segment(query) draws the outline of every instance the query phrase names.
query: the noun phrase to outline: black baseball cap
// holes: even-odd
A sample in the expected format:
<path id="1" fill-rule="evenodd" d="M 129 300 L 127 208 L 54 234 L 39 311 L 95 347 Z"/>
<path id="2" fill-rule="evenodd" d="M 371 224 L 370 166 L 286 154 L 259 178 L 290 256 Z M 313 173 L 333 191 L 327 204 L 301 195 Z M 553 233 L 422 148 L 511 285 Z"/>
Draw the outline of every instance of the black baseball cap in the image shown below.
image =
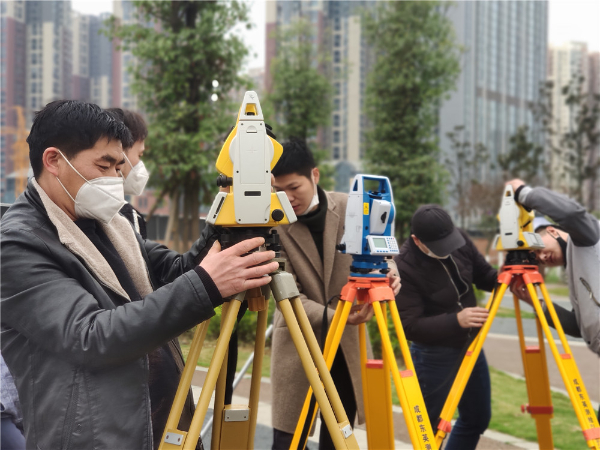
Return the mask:
<path id="1" fill-rule="evenodd" d="M 449 215 L 444 209 L 437 205 L 430 204 L 419 207 L 412 217 L 411 222 L 412 233 L 437 256 L 446 256 L 461 247 L 466 243 L 462 235 L 454 225 Z"/>

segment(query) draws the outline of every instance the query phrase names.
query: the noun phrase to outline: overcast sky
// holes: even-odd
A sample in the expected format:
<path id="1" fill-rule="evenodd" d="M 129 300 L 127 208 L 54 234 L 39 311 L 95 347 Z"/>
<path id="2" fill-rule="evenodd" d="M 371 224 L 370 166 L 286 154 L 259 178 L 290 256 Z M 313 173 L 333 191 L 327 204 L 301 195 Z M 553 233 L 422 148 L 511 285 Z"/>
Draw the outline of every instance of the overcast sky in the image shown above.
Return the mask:
<path id="1" fill-rule="evenodd" d="M 588 51 L 600 51 L 600 0 L 549 0 L 549 44 L 559 45 L 569 41 L 580 41 L 588 43 Z M 257 0 L 246 0 L 251 6 L 251 20 L 255 27 L 249 31 L 242 29 L 236 32 L 241 33 L 252 54 L 247 61 L 246 68 L 264 67 L 265 49 L 265 24 L 266 8 L 265 1 Z M 102 12 L 112 12 L 112 0 L 72 0 L 72 9 L 87 14 L 98 14 Z"/>

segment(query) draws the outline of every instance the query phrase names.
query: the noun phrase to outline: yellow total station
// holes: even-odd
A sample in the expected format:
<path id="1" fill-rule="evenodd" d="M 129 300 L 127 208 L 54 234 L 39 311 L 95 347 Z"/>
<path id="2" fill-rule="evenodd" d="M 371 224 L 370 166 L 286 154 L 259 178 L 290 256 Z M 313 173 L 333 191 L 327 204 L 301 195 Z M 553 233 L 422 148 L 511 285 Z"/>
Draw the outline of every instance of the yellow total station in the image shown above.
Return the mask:
<path id="1" fill-rule="evenodd" d="M 529 211 L 523 206 L 515 201 L 514 194 L 512 186 L 508 185 L 505 188 L 498 216 L 500 229 L 500 233 L 497 237 L 495 246 L 497 250 L 507 251 L 510 250 L 532 250 L 544 248 L 544 244 L 539 235 L 534 232 L 533 223 L 534 215 L 534 211 Z"/>
<path id="2" fill-rule="evenodd" d="M 217 226 L 230 227 L 271 227 L 295 222 L 296 217 L 288 198 L 284 192 L 273 193 L 271 189 L 271 172 L 281 156 L 283 149 L 265 123 L 257 93 L 248 90 L 245 94 L 235 126 L 228 136 L 221 150 L 215 166 L 220 173 L 216 184 L 224 188 L 230 187 L 229 192 L 218 192 L 207 218 L 207 222 Z"/>

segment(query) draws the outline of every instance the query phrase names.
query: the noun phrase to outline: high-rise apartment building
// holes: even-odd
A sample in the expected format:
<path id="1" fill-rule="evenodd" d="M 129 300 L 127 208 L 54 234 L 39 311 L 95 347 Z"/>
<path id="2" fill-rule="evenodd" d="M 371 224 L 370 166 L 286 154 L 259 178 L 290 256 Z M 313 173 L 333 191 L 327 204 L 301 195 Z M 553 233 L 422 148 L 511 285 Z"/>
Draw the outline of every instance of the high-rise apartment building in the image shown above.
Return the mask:
<path id="1" fill-rule="evenodd" d="M 0 1 L 2 16 L 2 127 L 1 146 L 2 170 L 0 174 L 1 199 L 5 202 L 12 202 L 15 197 L 15 179 L 21 180 L 28 167 L 28 158 L 22 156 L 26 150 L 23 139 L 15 143 L 16 130 L 29 128 L 35 112 L 51 101 L 62 98 L 71 98 L 73 94 L 72 75 L 72 53 L 73 45 L 71 23 L 71 1 Z M 14 152 L 18 146 L 21 150 Z"/>
<path id="2" fill-rule="evenodd" d="M 131 84 L 133 80 L 133 76 L 129 73 L 129 68 L 135 64 L 135 58 L 129 50 L 119 50 L 114 48 L 112 64 L 112 104 L 115 106 L 120 106 L 126 109 L 138 110 L 137 101 L 132 91 Z M 135 8 L 133 1 L 127 0 L 113 0 L 113 15 L 123 24 L 129 24 L 136 23 Z"/>
<path id="3" fill-rule="evenodd" d="M 600 93 L 600 82 L 599 78 L 600 66 L 600 53 L 588 53 L 587 44 L 582 42 L 570 42 L 560 46 L 550 46 L 548 56 L 548 80 L 553 82 L 552 98 L 553 114 L 553 122 L 552 126 L 555 133 L 553 143 L 556 153 L 553 154 L 551 170 L 553 184 L 554 188 L 566 193 L 571 193 L 576 183 L 573 174 L 569 169 L 568 149 L 561 142 L 563 135 L 573 129 L 575 117 L 579 112 L 576 107 L 567 105 L 561 90 L 578 77 L 583 76 L 585 80 L 582 87 L 582 93 Z M 584 198 L 590 201 L 585 205 L 592 209 L 600 209 L 600 194 L 598 194 L 598 182 L 588 181 L 584 185 Z M 585 160 L 592 166 L 598 159 L 599 153 L 598 146 L 590 150 Z M 592 198 L 588 198 L 591 192 Z"/>
<path id="4" fill-rule="evenodd" d="M 26 103 L 31 121 L 33 112 L 40 109 L 49 102 L 57 99 L 71 98 L 73 94 L 72 85 L 72 51 L 71 4 L 69 0 L 63 1 L 25 1 L 26 7 L 27 41 L 27 84 Z"/>
<path id="5" fill-rule="evenodd" d="M 90 94 L 91 102 L 97 104 L 103 108 L 113 107 L 112 99 L 113 59 L 113 42 L 105 35 L 101 33 L 105 21 L 112 15 L 109 13 L 103 13 L 98 16 L 90 16 L 89 41 L 89 52 Z"/>
<path id="6" fill-rule="evenodd" d="M 569 159 L 565 152 L 566 150 L 561 143 L 561 138 L 570 128 L 576 112 L 566 105 L 562 91 L 563 87 L 568 86 L 575 77 L 582 75 L 588 79 L 588 57 L 587 44 L 580 42 L 570 42 L 561 46 L 550 46 L 548 56 L 548 80 L 553 82 L 552 99 L 552 112 L 553 122 L 552 126 L 555 133 L 552 145 L 558 153 L 554 154 L 551 160 L 551 168 L 553 188 L 568 193 L 574 182 L 572 175 L 567 166 Z M 587 93 L 589 88 L 588 80 L 582 85 L 583 92 Z"/>
<path id="7" fill-rule="evenodd" d="M 90 55 L 90 23 L 93 16 L 83 14 L 73 11 L 72 14 L 72 98 L 84 101 L 90 101 Z"/>
<path id="8" fill-rule="evenodd" d="M 372 61 L 372 57 L 366 46 L 359 12 L 360 8 L 372 6 L 373 2 L 355 1 L 279 1 L 267 2 L 266 9 L 266 58 L 265 81 L 266 90 L 269 91 L 272 78 L 270 72 L 271 61 L 277 54 L 277 44 L 273 33 L 280 27 L 284 27 L 301 17 L 310 22 L 313 28 L 313 36 L 312 41 L 315 48 L 325 52 L 327 63 L 324 69 L 325 74 L 332 80 L 333 104 L 330 126 L 319 130 L 317 137 L 318 144 L 329 151 L 331 162 L 336 165 L 337 171 L 336 189 L 347 190 L 349 181 L 359 168 L 364 151 L 363 135 L 366 122 L 363 112 L 363 108 L 366 80 Z"/>
<path id="9" fill-rule="evenodd" d="M 509 149 L 509 139 L 521 125 L 527 125 L 532 131 L 536 126 L 529 104 L 537 100 L 540 85 L 546 78 L 547 30 L 548 24 L 548 5 L 546 1 L 467 1 L 455 3 L 449 10 L 448 15 L 453 22 L 458 43 L 465 48 L 461 58 L 462 70 L 455 90 L 449 99 L 442 104 L 439 114 L 439 138 L 443 158 L 451 156 L 451 143 L 446 133 L 453 131 L 456 126 L 464 126 L 461 140 L 485 145 L 490 153 L 490 162 L 495 161 L 498 155 L 504 154 Z M 494 175 L 490 165 L 481 176 Z"/>
<path id="10" fill-rule="evenodd" d="M 26 99 L 26 53 L 25 49 L 26 41 L 25 4 L 23 0 L 17 1 L 4 1 L 0 2 L 1 14 L 1 45 L 0 68 L 1 91 L 0 144 L 0 196 L 2 202 L 10 202 L 14 197 L 14 186 L 8 186 L 8 175 L 14 171 L 14 147 L 17 130 L 19 109 L 23 112 Z"/>

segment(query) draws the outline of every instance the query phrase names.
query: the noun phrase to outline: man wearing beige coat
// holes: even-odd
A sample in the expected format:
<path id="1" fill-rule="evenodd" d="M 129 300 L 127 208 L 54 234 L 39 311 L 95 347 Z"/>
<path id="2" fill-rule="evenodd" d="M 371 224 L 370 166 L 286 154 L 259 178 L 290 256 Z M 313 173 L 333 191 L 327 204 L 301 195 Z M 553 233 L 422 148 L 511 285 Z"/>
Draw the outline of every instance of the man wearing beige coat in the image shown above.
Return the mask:
<path id="1" fill-rule="evenodd" d="M 278 227 L 282 245 L 282 254 L 288 261 L 287 270 L 295 277 L 303 305 L 317 338 L 321 338 L 322 321 L 327 300 L 339 295 L 349 276 L 352 256 L 335 251 L 342 238 L 348 197 L 347 193 L 325 192 L 318 186 L 319 172 L 309 149 L 303 141 L 293 140 L 284 144 L 283 155 L 273 170 L 275 178 L 274 188 L 279 191 L 285 191 L 298 218 L 296 223 Z M 309 385 L 289 332 L 281 313 L 278 309 L 275 314 L 271 364 L 272 393 L 273 397 L 272 418 L 274 433 L 273 450 L 289 448 Z M 373 315 L 372 306 L 359 307 L 350 316 L 341 341 L 341 345 L 331 369 L 331 374 L 351 424 L 358 414 L 359 424 L 364 422 L 358 331 L 354 325 L 368 321 Z M 322 425 L 319 440 L 319 449 L 335 449 L 326 427 Z M 393 269 L 390 273 L 395 294 L 400 290 L 400 282 L 393 262 Z M 334 298 L 329 307 L 328 316 L 330 322 L 338 300 Z"/>

